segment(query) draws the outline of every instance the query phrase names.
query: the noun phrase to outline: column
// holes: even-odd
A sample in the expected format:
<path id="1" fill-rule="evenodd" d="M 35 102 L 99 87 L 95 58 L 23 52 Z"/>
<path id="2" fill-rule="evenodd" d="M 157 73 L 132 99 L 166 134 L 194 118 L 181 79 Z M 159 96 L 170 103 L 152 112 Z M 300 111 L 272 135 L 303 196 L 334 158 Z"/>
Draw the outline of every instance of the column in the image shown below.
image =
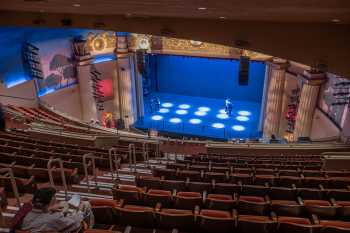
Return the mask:
<path id="1" fill-rule="evenodd" d="M 288 91 L 287 92 L 289 85 L 290 87 L 290 83 L 291 82 L 287 81 L 291 79 L 285 78 L 283 95 L 280 120 L 279 125 L 279 134 L 282 138 L 284 136 L 287 128 L 287 122 L 288 124 L 285 113 L 286 114 L 288 109 L 288 105 L 290 98 Z"/>
<path id="2" fill-rule="evenodd" d="M 302 77 L 305 81 L 303 85 L 300 97 L 298 110 L 297 113 L 295 127 L 293 135 L 294 141 L 297 141 L 299 137 L 310 137 L 311 130 L 313 117 L 315 110 L 318 98 L 320 87 L 325 80 L 325 73 L 318 73 L 318 74 L 306 72 Z"/>
<path id="3" fill-rule="evenodd" d="M 113 107 L 113 114 L 114 120 L 117 120 L 121 118 L 120 109 L 121 111 L 120 104 L 120 100 L 119 81 L 119 70 L 118 61 L 115 61 L 115 67 L 112 74 L 113 86 L 113 101 L 112 99 Z"/>
<path id="4" fill-rule="evenodd" d="M 133 105 L 132 100 L 132 82 L 131 77 L 130 70 L 122 69 L 120 71 L 119 83 L 120 87 L 120 97 L 121 117 L 124 121 L 125 123 L 125 127 L 127 128 L 134 123 Z"/>
<path id="5" fill-rule="evenodd" d="M 86 47 L 86 41 L 78 38 L 73 40 L 73 51 L 75 59 L 77 63 L 77 76 L 79 83 L 80 95 L 80 99 L 82 111 L 82 120 L 86 122 L 90 122 L 90 120 L 98 120 L 97 108 L 95 100 L 93 94 L 94 93 L 93 88 L 93 83 L 90 72 L 92 62 L 92 58 Z"/>
<path id="6" fill-rule="evenodd" d="M 284 89 L 285 75 L 286 70 L 288 66 L 287 62 L 283 60 L 275 60 L 269 64 L 271 66 L 270 75 L 270 79 L 265 113 L 264 132 L 264 138 L 271 138 L 271 135 L 279 136 L 279 126 L 281 115 Z"/>

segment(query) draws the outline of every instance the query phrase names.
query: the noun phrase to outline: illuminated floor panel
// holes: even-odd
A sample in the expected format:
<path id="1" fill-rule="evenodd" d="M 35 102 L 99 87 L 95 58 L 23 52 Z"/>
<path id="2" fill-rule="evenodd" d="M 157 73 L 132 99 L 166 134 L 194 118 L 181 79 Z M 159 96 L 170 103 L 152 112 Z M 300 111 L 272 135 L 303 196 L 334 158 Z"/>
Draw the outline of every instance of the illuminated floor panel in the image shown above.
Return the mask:
<path id="1" fill-rule="evenodd" d="M 225 100 L 199 97 L 187 96 L 159 93 L 154 93 L 145 100 L 145 115 L 143 119 L 139 119 L 135 127 L 142 129 L 155 129 L 159 131 L 174 133 L 180 133 L 186 135 L 208 137 L 221 139 L 226 138 L 246 138 L 259 137 L 260 135 L 258 128 L 260 111 L 260 103 L 239 101 L 233 101 L 233 110 L 229 117 L 225 112 Z M 151 112 L 150 101 L 151 97 L 159 97 L 161 104 L 160 110 L 152 109 Z"/>

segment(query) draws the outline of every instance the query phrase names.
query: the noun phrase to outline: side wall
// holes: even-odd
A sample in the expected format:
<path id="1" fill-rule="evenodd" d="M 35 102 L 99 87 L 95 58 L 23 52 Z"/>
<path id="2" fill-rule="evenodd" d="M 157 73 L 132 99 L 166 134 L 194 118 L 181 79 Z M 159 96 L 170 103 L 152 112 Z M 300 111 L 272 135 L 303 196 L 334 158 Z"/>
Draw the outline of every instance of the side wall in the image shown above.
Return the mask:
<path id="1" fill-rule="evenodd" d="M 34 83 L 34 81 L 32 80 L 15 86 L 11 88 L 6 88 L 4 85 L 0 84 L 0 103 L 7 105 L 11 104 L 12 105 L 23 106 L 32 107 L 36 107 L 37 105 L 36 93 Z"/>
<path id="2" fill-rule="evenodd" d="M 79 119 L 82 119 L 82 114 L 80 96 L 79 87 L 78 85 L 74 85 L 67 88 L 61 89 L 57 91 L 50 94 L 48 94 L 40 98 L 43 101 L 52 106 L 59 111 L 67 114 L 71 116 L 75 117 Z"/>

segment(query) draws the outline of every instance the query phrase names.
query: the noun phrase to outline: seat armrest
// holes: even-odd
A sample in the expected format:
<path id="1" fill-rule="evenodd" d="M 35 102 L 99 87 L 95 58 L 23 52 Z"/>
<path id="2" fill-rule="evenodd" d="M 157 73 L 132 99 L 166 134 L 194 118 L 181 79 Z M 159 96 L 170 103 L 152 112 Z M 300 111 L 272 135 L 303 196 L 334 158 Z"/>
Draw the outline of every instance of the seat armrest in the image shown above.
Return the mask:
<path id="1" fill-rule="evenodd" d="M 124 203 L 124 199 L 120 199 L 118 205 L 118 207 L 123 207 Z"/>
<path id="2" fill-rule="evenodd" d="M 330 198 L 330 202 L 332 205 L 333 206 L 337 206 L 336 201 L 334 198 Z"/>
<path id="3" fill-rule="evenodd" d="M 299 205 L 304 205 L 304 203 L 301 197 L 299 195 L 297 198 L 297 203 L 298 201 Z"/>
<path id="4" fill-rule="evenodd" d="M 194 215 L 195 217 L 200 214 L 200 208 L 197 204 L 194 209 Z"/>
<path id="5" fill-rule="evenodd" d="M 311 215 L 312 219 L 312 223 L 315 225 L 319 225 L 320 223 L 319 219 L 318 218 L 315 214 L 313 214 Z"/>
<path id="6" fill-rule="evenodd" d="M 295 184 L 292 184 L 292 189 L 294 190 L 298 189 L 297 188 Z"/>
<path id="7" fill-rule="evenodd" d="M 321 191 L 324 191 L 325 190 L 322 184 L 319 184 L 319 187 Z"/>
<path id="8" fill-rule="evenodd" d="M 271 204 L 271 200 L 269 196 L 267 195 L 265 195 L 265 200 L 267 204 L 268 202 L 269 206 Z"/>
<path id="9" fill-rule="evenodd" d="M 207 192 L 205 189 L 202 194 L 203 196 L 203 202 L 204 204 L 207 198 Z"/>
<path id="10" fill-rule="evenodd" d="M 350 186 L 348 184 L 347 189 L 350 190 Z"/>
<path id="11" fill-rule="evenodd" d="M 212 185 L 212 188 L 215 189 L 215 183 L 216 185 L 215 179 L 212 179 L 212 183 L 211 181 Z"/>
<path id="12" fill-rule="evenodd" d="M 300 176 L 301 176 L 301 179 L 305 179 L 305 177 L 302 173 Z"/>
<path id="13" fill-rule="evenodd" d="M 275 212 L 271 211 L 270 216 L 271 214 L 271 219 L 275 222 L 279 221 L 277 220 L 277 216 Z"/>
<path id="14" fill-rule="evenodd" d="M 174 229 L 176 228 L 172 229 L 171 233 L 179 233 L 178 229 Z"/>
<path id="15" fill-rule="evenodd" d="M 160 202 L 157 202 L 156 207 L 155 205 L 155 210 L 156 212 L 160 212 L 161 208 L 162 207 Z"/>
<path id="16" fill-rule="evenodd" d="M 132 228 L 129 224 L 128 226 L 125 227 L 127 228 L 125 228 L 123 233 L 131 233 Z"/>

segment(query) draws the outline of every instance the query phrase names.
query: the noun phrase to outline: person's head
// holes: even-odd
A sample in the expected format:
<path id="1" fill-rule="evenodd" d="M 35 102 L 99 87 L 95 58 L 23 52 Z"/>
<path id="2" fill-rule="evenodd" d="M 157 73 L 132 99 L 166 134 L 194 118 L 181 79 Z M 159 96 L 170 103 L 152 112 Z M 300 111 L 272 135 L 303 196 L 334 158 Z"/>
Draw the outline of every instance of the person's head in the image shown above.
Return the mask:
<path id="1" fill-rule="evenodd" d="M 34 194 L 32 201 L 33 208 L 36 209 L 40 209 L 44 211 L 48 209 L 48 207 L 55 203 L 55 198 L 56 190 L 53 188 L 49 187 L 47 188 L 42 188 L 35 191 Z"/>
<path id="2" fill-rule="evenodd" d="M 273 140 L 277 139 L 276 138 L 276 137 L 273 133 L 271 136 L 272 141 Z"/>

